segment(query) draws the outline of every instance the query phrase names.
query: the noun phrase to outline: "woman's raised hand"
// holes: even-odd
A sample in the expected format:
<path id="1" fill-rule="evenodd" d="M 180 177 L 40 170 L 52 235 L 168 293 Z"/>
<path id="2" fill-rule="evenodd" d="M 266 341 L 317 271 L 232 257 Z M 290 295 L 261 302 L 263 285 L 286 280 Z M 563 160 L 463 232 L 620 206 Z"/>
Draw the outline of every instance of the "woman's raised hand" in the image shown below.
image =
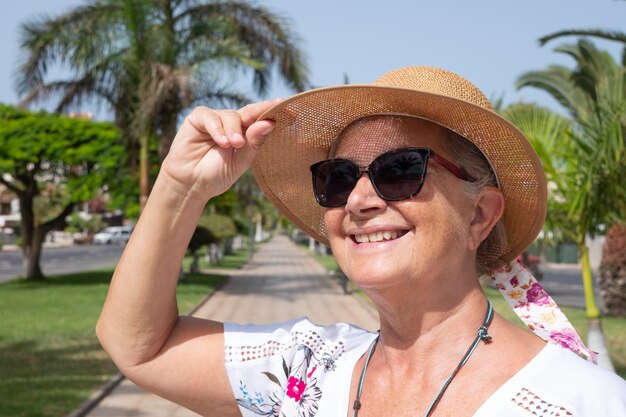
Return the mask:
<path id="1" fill-rule="evenodd" d="M 264 142 L 265 136 L 274 128 L 274 122 L 267 120 L 256 121 L 261 114 L 280 101 L 279 99 L 250 104 L 238 110 L 215 110 L 204 107 L 197 107 L 184 121 L 173 142 L 170 150 L 162 165 L 161 175 L 166 175 L 176 183 L 184 193 L 191 193 L 194 197 L 209 199 L 226 191 L 250 166 L 257 151 Z"/>

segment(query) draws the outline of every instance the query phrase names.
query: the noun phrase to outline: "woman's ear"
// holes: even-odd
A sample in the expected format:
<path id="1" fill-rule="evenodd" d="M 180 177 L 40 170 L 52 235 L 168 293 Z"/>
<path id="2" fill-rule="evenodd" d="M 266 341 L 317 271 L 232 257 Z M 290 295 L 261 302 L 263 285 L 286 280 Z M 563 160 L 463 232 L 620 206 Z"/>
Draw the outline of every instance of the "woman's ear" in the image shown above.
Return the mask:
<path id="1" fill-rule="evenodd" d="M 490 186 L 482 189 L 478 197 L 475 201 L 475 207 L 474 216 L 470 224 L 470 237 L 468 243 L 468 249 L 472 250 L 476 250 L 479 246 L 487 237 L 502 216 L 504 211 L 504 198 L 500 190 L 495 187 Z"/>

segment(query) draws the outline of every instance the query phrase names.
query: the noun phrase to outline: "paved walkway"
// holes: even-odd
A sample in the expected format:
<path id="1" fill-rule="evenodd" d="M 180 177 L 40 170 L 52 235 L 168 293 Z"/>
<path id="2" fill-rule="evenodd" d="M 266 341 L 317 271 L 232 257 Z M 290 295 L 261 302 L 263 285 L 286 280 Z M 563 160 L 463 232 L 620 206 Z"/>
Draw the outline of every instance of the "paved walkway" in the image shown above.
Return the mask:
<path id="1" fill-rule="evenodd" d="M 307 316 L 314 322 L 321 324 L 349 322 L 371 330 L 378 329 L 378 318 L 374 310 L 356 297 L 343 294 L 340 284 L 328 275 L 323 267 L 283 236 L 277 236 L 270 242 L 261 246 L 251 261 L 242 269 L 233 273 L 228 283 L 213 295 L 194 315 L 222 321 L 245 323 L 267 323 L 283 321 L 296 317 Z M 148 394 L 125 379 L 118 387 L 87 415 L 91 417 L 197 417 L 198 415 L 152 394 Z"/>

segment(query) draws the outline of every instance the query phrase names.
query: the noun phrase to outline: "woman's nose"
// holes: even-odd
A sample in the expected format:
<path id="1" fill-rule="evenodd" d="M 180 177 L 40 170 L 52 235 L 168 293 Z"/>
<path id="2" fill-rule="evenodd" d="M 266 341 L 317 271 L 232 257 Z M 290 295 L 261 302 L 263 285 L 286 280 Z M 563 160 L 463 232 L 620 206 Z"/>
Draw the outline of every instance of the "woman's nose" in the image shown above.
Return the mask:
<path id="1" fill-rule="evenodd" d="M 373 215 L 385 209 L 388 203 L 378 195 L 370 179 L 369 175 L 365 173 L 360 178 L 348 198 L 346 205 L 346 211 L 360 217 Z"/>

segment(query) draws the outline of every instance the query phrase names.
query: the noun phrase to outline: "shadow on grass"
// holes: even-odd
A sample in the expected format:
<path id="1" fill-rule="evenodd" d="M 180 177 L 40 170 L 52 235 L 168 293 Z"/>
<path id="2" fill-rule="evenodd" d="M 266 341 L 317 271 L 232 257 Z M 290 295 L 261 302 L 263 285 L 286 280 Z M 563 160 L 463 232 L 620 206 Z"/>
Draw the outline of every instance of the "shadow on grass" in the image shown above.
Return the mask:
<path id="1" fill-rule="evenodd" d="M 95 323 L 106 294 L 112 271 L 95 271 L 86 273 L 67 274 L 36 282 L 14 282 L 3 285 L 1 294 L 8 300 L 20 299 L 0 322 L 0 329 L 5 325 L 8 333 L 0 332 L 0 416 L 22 417 L 39 416 L 62 416 L 76 408 L 95 389 L 118 371 L 101 347 L 94 334 Z M 182 311 L 188 311 L 227 278 L 222 276 L 206 274 L 187 274 L 186 279 L 178 284 L 177 297 Z"/>
<path id="2" fill-rule="evenodd" d="M 214 286 L 216 282 L 227 278 L 227 275 L 216 274 L 206 273 L 186 273 L 184 279 L 180 280 L 178 286 L 193 285 L 197 285 Z"/>
<path id="3" fill-rule="evenodd" d="M 242 263 L 241 260 L 235 258 L 233 259 L 225 259 L 221 261 L 216 265 L 215 266 L 219 268 L 232 269 L 236 269 L 240 267 Z"/>
<path id="4" fill-rule="evenodd" d="M 113 274 L 113 270 L 102 270 L 100 271 L 93 271 L 52 276 L 47 277 L 42 280 L 31 280 L 19 279 L 5 283 L 0 284 L 0 288 L 4 288 L 8 289 L 12 287 L 22 289 L 63 286 L 77 286 L 100 285 L 102 284 L 109 285 Z M 192 274 L 186 273 L 184 279 L 179 282 L 179 286 L 190 285 L 188 284 L 213 286 L 216 280 L 220 280 L 226 277 L 218 274 L 196 273 Z M 218 266 L 227 268 L 239 265 L 236 260 L 226 260 Z"/>
<path id="5" fill-rule="evenodd" d="M 224 257 L 224 258 L 214 265 L 208 265 L 209 270 L 212 266 L 223 269 L 237 269 L 242 267 L 249 259 L 247 252 L 240 251 L 242 252 L 233 255 L 229 255 Z"/>
<path id="6" fill-rule="evenodd" d="M 60 286 L 69 285 L 73 286 L 80 285 L 88 285 L 109 284 L 114 271 L 110 270 L 99 270 L 59 275 L 51 275 L 41 280 L 28 280 L 21 278 L 2 284 L 0 284 L 0 288 L 6 288 L 17 287 L 22 289 L 35 288 L 39 288 L 43 286 Z"/>
<path id="7" fill-rule="evenodd" d="M 187 273 L 184 278 L 178 282 L 177 291 L 179 298 L 179 304 L 183 303 L 180 297 L 187 295 L 195 294 L 198 295 L 206 293 L 210 293 L 223 284 L 228 278 L 227 276 L 217 274 L 195 273 Z"/>
<path id="8" fill-rule="evenodd" d="M 0 381 L 0 415 L 7 416 L 33 417 L 38 416 L 62 416 L 71 411 L 85 399 L 94 387 L 100 385 L 117 372 L 116 368 L 94 338 L 66 340 L 63 347 L 43 347 L 35 340 L 26 340 L 7 344 L 0 340 L 0 369 L 3 376 Z"/>

